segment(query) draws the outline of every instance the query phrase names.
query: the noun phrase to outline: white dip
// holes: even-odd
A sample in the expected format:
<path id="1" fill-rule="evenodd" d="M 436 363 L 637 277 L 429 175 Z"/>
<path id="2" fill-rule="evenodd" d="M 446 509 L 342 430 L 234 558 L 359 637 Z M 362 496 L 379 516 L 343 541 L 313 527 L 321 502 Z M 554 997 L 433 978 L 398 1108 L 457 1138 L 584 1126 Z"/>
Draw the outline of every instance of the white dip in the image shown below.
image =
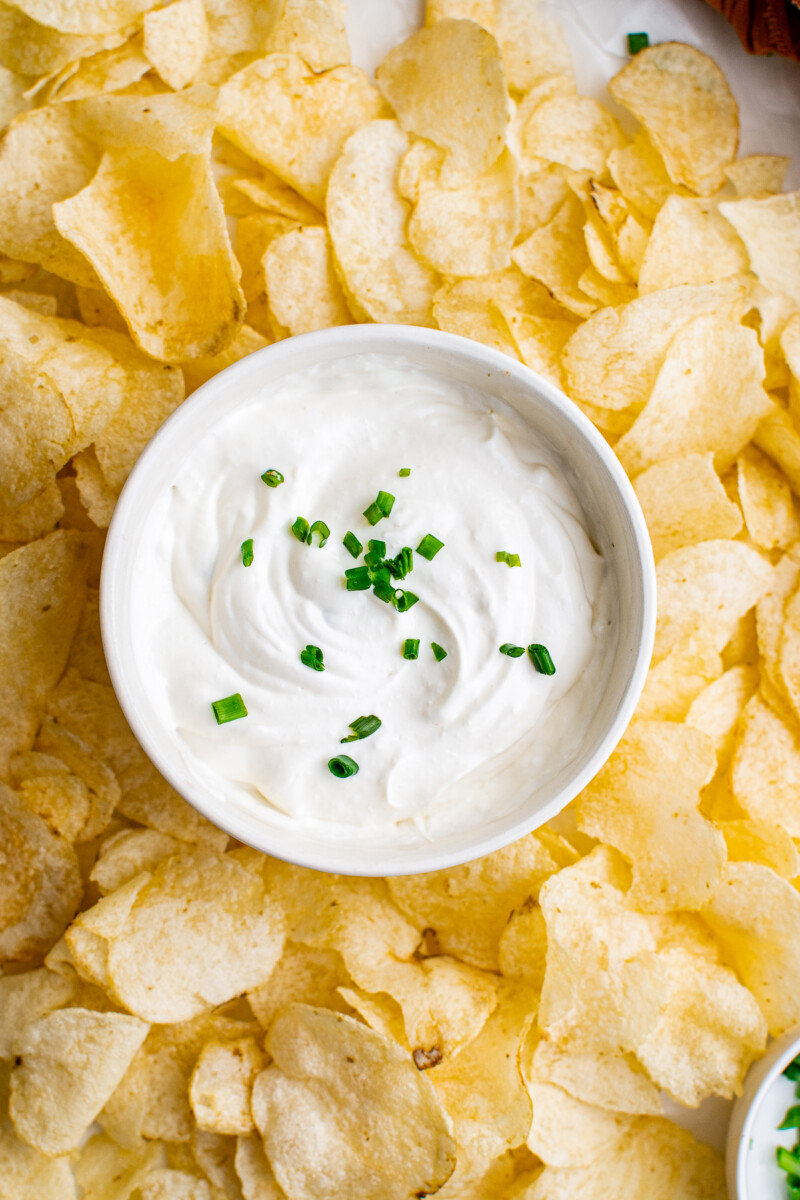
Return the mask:
<path id="1" fill-rule="evenodd" d="M 293 375 L 279 387 L 265 388 L 218 423 L 211 436 L 190 447 L 171 488 L 156 499 L 139 546 L 132 610 L 141 671 L 163 726 L 175 734 L 189 772 L 217 795 L 267 811 L 283 827 L 322 827 L 333 837 L 384 836 L 400 844 L 510 812 L 571 760 L 602 697 L 616 637 L 608 570 L 588 539 L 580 506 L 558 460 L 511 409 L 486 395 L 383 355 L 362 355 Z M 445 546 L 430 562 L 415 552 L 413 572 L 396 585 L 419 595 L 419 603 L 403 614 L 368 591 L 346 591 L 344 570 L 360 565 L 341 544 L 348 529 L 366 546 L 370 538 L 386 541 L 387 557 L 433 533 Z M 538 675 L 528 654 L 514 659 L 498 652 L 502 643 L 545 644 L 557 669 L 555 676 Z M 332 533 L 326 546 L 301 544 L 289 530 L 297 515 L 326 521 Z M 217 726 L 210 702 L 239 692 L 249 716 Z M 397 497 L 391 516 L 372 528 L 361 514 L 381 489 Z M 353 720 L 371 713 L 382 719 L 381 729 L 368 738 L 341 746 Z M 331 773 L 327 761 L 340 753 L 355 759 L 360 773 L 342 780 Z M 298 658 L 307 643 L 322 648 L 326 670 L 316 673 Z M 405 638 L 420 639 L 419 660 L 406 661 L 401 652 Z M 284 473 L 284 484 L 269 489 L 259 476 L 270 467 Z M 521 568 L 494 561 L 499 549 L 520 555 Z M 255 561 L 245 569 L 240 547 L 252 537 Z M 448 657 L 437 663 L 430 642 L 444 646 Z"/>

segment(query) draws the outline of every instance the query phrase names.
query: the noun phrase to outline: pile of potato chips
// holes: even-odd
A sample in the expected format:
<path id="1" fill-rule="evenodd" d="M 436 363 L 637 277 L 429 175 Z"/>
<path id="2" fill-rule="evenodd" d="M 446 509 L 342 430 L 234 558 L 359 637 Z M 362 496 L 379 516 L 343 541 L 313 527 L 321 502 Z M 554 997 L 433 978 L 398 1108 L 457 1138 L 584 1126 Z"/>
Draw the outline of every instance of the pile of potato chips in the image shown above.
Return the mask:
<path id="1" fill-rule="evenodd" d="M 663 1094 L 692 1107 L 710 1095 L 732 1097 L 768 1039 L 800 1021 L 800 521 L 800 193 L 781 193 L 787 160 L 768 155 L 737 159 L 737 106 L 716 64 L 688 45 L 656 45 L 636 55 L 610 83 L 619 118 L 579 93 L 562 33 L 528 0 L 429 0 L 426 27 L 387 55 L 373 84 L 351 63 L 339 0 L 8 0 L 0 5 L 0 695 L 0 1192 L 1 1200 L 399 1200 L 436 1193 L 444 1200 L 644 1200 L 723 1200 L 720 1158 L 661 1115 Z M 383 881 L 316 875 L 238 846 L 200 817 L 161 779 L 131 735 L 111 690 L 98 631 L 98 579 L 105 527 L 136 456 L 185 394 L 251 350 L 293 334 L 354 321 L 417 323 L 466 335 L 506 352 L 562 386 L 614 445 L 644 508 L 657 559 L 659 615 L 654 659 L 637 715 L 612 759 L 561 820 L 478 862 L 434 874 Z"/>

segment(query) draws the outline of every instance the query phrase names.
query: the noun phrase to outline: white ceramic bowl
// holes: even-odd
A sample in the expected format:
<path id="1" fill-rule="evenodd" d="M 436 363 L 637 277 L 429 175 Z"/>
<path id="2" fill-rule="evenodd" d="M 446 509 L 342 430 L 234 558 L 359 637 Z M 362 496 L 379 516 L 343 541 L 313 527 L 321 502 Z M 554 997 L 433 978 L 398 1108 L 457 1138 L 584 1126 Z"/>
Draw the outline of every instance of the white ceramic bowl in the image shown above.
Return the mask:
<path id="1" fill-rule="evenodd" d="M 800 1102 L 797 1097 L 797 1085 L 782 1075 L 783 1070 L 800 1052 L 800 1028 L 794 1028 L 771 1043 L 764 1057 L 754 1064 L 746 1077 L 742 1095 L 736 1102 L 731 1115 L 726 1144 L 726 1173 L 730 1200 L 784 1200 L 787 1194 L 785 1173 L 777 1166 L 776 1151 L 778 1146 L 792 1147 L 798 1140 L 798 1130 L 778 1131 L 778 1126 L 791 1106 Z"/>
<path id="2" fill-rule="evenodd" d="M 611 449 L 583 414 L 558 389 L 521 364 L 478 343 L 449 334 L 408 326 L 363 325 L 330 329 L 279 342 L 241 360 L 205 384 L 168 419 L 137 463 L 120 497 L 109 532 L 102 571 L 101 614 L 104 646 L 116 694 L 137 738 L 158 769 L 197 810 L 238 839 L 272 855 L 321 870 L 364 875 L 408 874 L 442 868 L 482 856 L 524 835 L 558 813 L 593 777 L 613 750 L 630 719 L 643 686 L 652 650 L 655 624 L 655 574 L 649 536 L 634 492 Z M 480 827 L 462 829 L 422 846 L 363 845 L 327 839 L 300 829 L 291 833 L 270 823 L 268 805 L 257 815 L 228 800 L 222 804 L 189 776 L 176 740 L 155 716 L 139 667 L 131 626 L 131 578 L 144 516 L 157 495 L 169 486 L 192 445 L 212 430 L 221 413 L 227 413 L 263 385 L 276 383 L 298 370 L 364 353 L 406 356 L 416 366 L 496 396 L 517 409 L 566 464 L 574 490 L 582 504 L 589 532 L 616 576 L 618 641 L 607 684 L 577 755 L 533 797 L 506 816 Z"/>

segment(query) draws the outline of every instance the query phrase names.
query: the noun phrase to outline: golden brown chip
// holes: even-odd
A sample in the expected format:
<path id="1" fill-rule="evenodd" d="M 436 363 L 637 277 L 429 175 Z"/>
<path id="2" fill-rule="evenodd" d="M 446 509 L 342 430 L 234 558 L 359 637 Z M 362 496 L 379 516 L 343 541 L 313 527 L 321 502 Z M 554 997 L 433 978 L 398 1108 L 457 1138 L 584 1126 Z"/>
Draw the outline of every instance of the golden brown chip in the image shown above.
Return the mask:
<path id="1" fill-rule="evenodd" d="M 710 195 L 724 184 L 724 168 L 732 162 L 737 151 L 739 126 L 737 105 L 725 77 L 714 61 L 695 48 L 681 43 L 668 42 L 651 46 L 637 54 L 608 84 L 611 95 L 639 118 L 662 156 L 671 179 L 701 195 Z"/>
<path id="2" fill-rule="evenodd" d="M 363 124 L 379 116 L 383 110 L 380 95 L 358 67 L 340 67 L 315 76 L 296 54 L 273 54 L 250 64 L 231 78 L 220 90 L 218 122 L 221 132 L 254 159 L 271 169 L 319 209 L 324 208 L 327 182 L 332 168 L 350 135 Z"/>
<path id="3" fill-rule="evenodd" d="M 64 514 L 64 506 L 58 486 L 54 481 L 32 499 L 4 513 L 0 513 L 0 541 L 20 542 L 29 542 L 50 533 Z"/>
<path id="4" fill-rule="evenodd" d="M 729 223 L 720 213 L 717 200 L 689 198 L 674 195 L 669 197 L 656 218 L 645 252 L 638 279 L 640 294 L 644 295 L 660 289 L 685 284 L 710 283 L 748 271 L 749 261 L 744 245 Z"/>
<path id="5" fill-rule="evenodd" d="M 734 796 L 745 812 L 752 818 L 783 826 L 792 837 L 800 837 L 800 807 L 797 802 L 797 790 L 800 779 L 800 747 L 792 729 L 759 697 L 754 696 L 743 711 L 739 734 L 739 742 L 733 759 L 732 778 Z"/>
<path id="6" fill-rule="evenodd" d="M 514 249 L 512 259 L 524 274 L 539 281 L 571 312 L 581 317 L 589 317 L 596 309 L 599 303 L 581 289 L 580 282 L 590 263 L 583 234 L 584 210 L 578 198 L 572 193 L 550 221 L 533 232 L 529 238 Z"/>
<path id="7" fill-rule="evenodd" d="M 757 863 L 769 867 L 784 879 L 793 880 L 800 872 L 800 855 L 794 842 L 783 827 L 764 821 L 745 818 L 720 822 L 719 826 L 725 837 L 729 861 Z"/>
<path id="8" fill-rule="evenodd" d="M 313 225 L 288 232 L 275 238 L 266 250 L 263 262 L 268 301 L 277 321 L 293 335 L 352 322 L 334 265 L 330 236 L 323 226 Z"/>
<path id="9" fill-rule="evenodd" d="M 127 32 L 119 30 L 103 35 L 77 35 L 65 34 L 31 19 L 18 8 L 3 3 L 0 7 L 0 62 L 8 69 L 24 76 L 52 75 L 83 57 L 120 44 L 126 40 Z"/>
<path id="10" fill-rule="evenodd" d="M 491 34 L 471 21 L 444 19 L 429 28 L 419 30 L 405 42 L 391 50 L 376 70 L 376 81 L 394 110 L 403 130 L 428 139 L 447 152 L 443 175 L 445 185 L 480 175 L 495 162 L 503 148 L 509 116 L 509 104 L 498 46 Z M 458 88 L 453 87 L 454 72 L 458 77 Z"/>
<path id="11" fill-rule="evenodd" d="M 438 279 L 437 275 L 414 255 L 407 241 L 408 206 L 398 191 L 397 176 L 401 161 L 408 148 L 408 139 L 395 121 L 380 120 L 368 123 L 350 137 L 331 174 L 327 196 L 327 214 L 334 251 L 344 282 L 349 307 L 357 319 L 425 325 L 432 325 L 431 306 Z"/>
<path id="12" fill-rule="evenodd" d="M 785 549 L 800 537 L 800 528 L 789 483 L 779 469 L 753 446 L 746 447 L 737 461 L 737 478 L 738 492 L 748 532 L 756 545 L 766 550 Z"/>
<path id="13" fill-rule="evenodd" d="M 73 123 L 78 131 L 104 149 L 126 150 L 136 146 L 153 151 L 172 162 L 185 154 L 203 156 L 209 153 L 216 120 L 217 90 L 206 85 L 198 85 L 179 92 L 141 96 L 133 95 L 102 95 L 89 97 L 71 106 Z"/>
<path id="14" fill-rule="evenodd" d="M 716 538 L 732 538 L 742 529 L 742 517 L 738 507 L 729 500 L 713 466 L 713 453 L 709 451 L 662 459 L 637 476 L 634 486 L 646 520 L 656 560 L 685 545 Z"/>
<path id="15" fill-rule="evenodd" d="M 202 0 L 175 0 L 175 2 L 145 14 L 143 51 L 147 60 L 170 87 L 179 90 L 191 83 L 199 70 L 207 53 L 209 40 L 207 20 Z"/>
<path id="16" fill-rule="evenodd" d="M 236 337 L 224 351 L 217 355 L 198 358 L 181 365 L 187 394 L 193 391 L 222 370 L 243 358 L 269 344 L 267 338 L 248 325 L 243 325 Z"/>
<path id="17" fill-rule="evenodd" d="M 204 1046 L 193 1072 L 189 1089 L 189 1099 L 195 1118 L 200 1129 L 228 1135 L 243 1135 L 251 1132 L 254 1126 L 250 1108 L 250 1098 L 253 1081 L 266 1065 L 265 1056 L 255 1038 L 249 1037 L 224 1043 L 211 1041 Z"/>
<path id="18" fill-rule="evenodd" d="M 68 1004 L 77 989 L 74 974 L 71 979 L 44 968 L 0 978 L 0 1059 L 13 1058 L 13 1045 L 26 1026 L 36 1019 Z"/>

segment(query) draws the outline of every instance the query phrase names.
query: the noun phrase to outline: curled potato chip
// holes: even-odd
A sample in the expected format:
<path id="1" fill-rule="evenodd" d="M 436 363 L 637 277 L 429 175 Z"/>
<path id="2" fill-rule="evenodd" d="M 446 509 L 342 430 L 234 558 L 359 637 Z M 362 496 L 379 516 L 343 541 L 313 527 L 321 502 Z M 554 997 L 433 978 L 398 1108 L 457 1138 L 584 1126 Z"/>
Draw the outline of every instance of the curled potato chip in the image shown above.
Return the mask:
<path id="1" fill-rule="evenodd" d="M 330 236 L 323 226 L 315 225 L 290 231 L 272 240 L 264 255 L 263 264 L 268 300 L 276 319 L 293 335 L 333 326 L 349 324 L 352 320 L 347 307 L 341 285 L 335 271 Z"/>
<path id="2" fill-rule="evenodd" d="M 681 43 L 669 42 L 651 46 L 637 54 L 609 83 L 609 92 L 638 117 L 663 157 L 670 179 L 701 195 L 710 195 L 724 184 L 724 168 L 733 161 L 737 150 L 739 126 L 737 105 L 724 75 L 714 61 L 695 48 Z"/>
<path id="3" fill-rule="evenodd" d="M 533 109 L 521 129 L 522 152 L 526 157 L 558 163 L 576 171 L 587 171 L 599 178 L 604 174 L 609 154 L 625 146 L 626 140 L 617 122 L 603 106 L 589 97 L 561 95 L 545 99 Z"/>
<path id="4" fill-rule="evenodd" d="M 274 1061 L 255 1081 L 251 1108 L 277 1181 L 290 1196 L 311 1200 L 338 1191 L 381 1199 L 436 1191 L 451 1174 L 456 1161 L 449 1121 L 426 1074 L 417 1070 L 407 1053 L 351 1018 L 296 1003 L 283 1011 L 271 1025 L 266 1046 Z M 314 1110 L 313 1124 L 302 1116 Z"/>
<path id="5" fill-rule="evenodd" d="M 613 1155 L 617 1144 L 633 1123 L 633 1117 L 588 1104 L 570 1095 L 559 1086 L 535 1078 L 525 1081 L 532 1105 L 533 1115 L 531 1127 L 527 1137 L 527 1146 L 546 1164 L 554 1166 L 583 1166 L 594 1162 L 601 1157 Z"/>
<path id="6" fill-rule="evenodd" d="M 135 341 L 148 355 L 167 361 L 178 361 L 218 353 L 233 339 L 242 322 L 244 301 L 220 203 L 212 179 L 208 157 L 186 154 L 171 163 L 153 150 L 108 150 L 94 179 L 81 193 L 53 207 L 58 230 L 82 250 L 93 264 L 127 322 Z M 204 295 L 203 306 L 196 305 L 197 295 Z"/>
<path id="7" fill-rule="evenodd" d="M 657 290 L 682 284 L 711 283 L 748 271 L 749 261 L 744 245 L 729 223 L 720 213 L 716 201 L 670 195 L 657 215 L 645 252 L 638 278 L 640 295 L 644 295 Z"/>
<path id="8" fill-rule="evenodd" d="M 408 206 L 397 191 L 397 175 L 401 160 L 408 149 L 408 139 L 395 121 L 379 120 L 366 124 L 349 138 L 331 174 L 327 196 L 327 214 L 334 251 L 345 284 L 347 297 L 355 316 L 367 317 L 378 322 L 398 322 L 423 325 L 432 325 L 431 305 L 437 282 L 436 274 L 416 258 L 408 244 L 406 228 Z"/>
<path id="9" fill-rule="evenodd" d="M 13 1058 L 13 1045 L 25 1027 L 33 1021 L 67 1004 L 72 999 L 76 989 L 75 977 L 68 978 L 43 968 L 19 974 L 0 977 L 0 1059 Z"/>
<path id="10" fill-rule="evenodd" d="M 268 979 L 254 991 L 248 993 L 248 1001 L 262 1028 L 268 1028 L 279 1009 L 290 1003 L 300 1003 L 337 1010 L 343 1010 L 337 991 L 351 980 L 339 951 L 322 948 L 314 948 L 289 941 Z"/>
<path id="11" fill-rule="evenodd" d="M 765 550 L 784 549 L 795 541 L 800 534 L 800 528 L 789 484 L 785 477 L 771 461 L 753 447 L 746 447 L 737 461 L 737 478 L 738 492 L 748 532 L 755 543 Z"/>
<path id="12" fill-rule="evenodd" d="M 90 879 L 97 884 L 102 896 L 114 891 L 144 871 L 150 872 L 164 859 L 179 851 L 182 844 L 168 835 L 147 829 L 122 829 L 103 841 L 99 854 L 90 874 Z"/>
<path id="13" fill-rule="evenodd" d="M 784 156 L 754 154 L 733 162 L 725 168 L 725 174 L 738 196 L 758 197 L 782 192 L 785 175 L 791 160 Z"/>
<path id="14" fill-rule="evenodd" d="M 580 830 L 618 848 L 630 862 L 633 876 L 629 901 L 646 912 L 700 908 L 718 880 L 725 861 L 725 843 L 720 833 L 699 812 L 700 789 L 714 776 L 716 760 L 710 740 L 696 729 L 671 722 L 636 721 L 604 767 L 583 792 L 578 803 L 578 822 Z"/>
<path id="15" fill-rule="evenodd" d="M 524 274 L 541 282 L 561 304 L 578 316 L 589 317 L 599 305 L 580 286 L 581 280 L 590 263 L 583 234 L 584 209 L 575 194 L 569 196 L 550 221 L 533 232 L 531 236 L 513 250 L 512 259 Z"/>
<path id="16" fill-rule="evenodd" d="M 743 708 L 758 685 L 758 672 L 752 667 L 738 664 L 713 681 L 694 699 L 686 717 L 686 723 L 708 735 L 713 743 L 719 766 L 725 768 L 728 764 L 734 748 L 734 736 L 738 720 Z"/>
<path id="17" fill-rule="evenodd" d="M 717 679 L 724 669 L 717 639 L 712 633 L 702 631 L 696 635 L 688 635 L 679 641 L 663 659 L 650 668 L 636 712 L 637 717 L 670 721 L 683 721 L 691 704 L 710 682 Z"/>
<path id="18" fill-rule="evenodd" d="M 152 150 L 172 162 L 185 154 L 202 156 L 210 153 L 211 139 L 216 121 L 216 90 L 206 85 L 199 85 L 180 92 L 142 96 L 130 95 L 92 96 L 75 103 L 72 108 L 73 125 L 80 133 L 105 149 L 127 150 L 133 145 Z"/>
<path id="19" fill-rule="evenodd" d="M 0 250 L 14 258 L 36 263 L 76 283 L 92 286 L 97 284 L 97 277 L 83 254 L 68 242 L 55 227 L 52 205 L 76 194 L 91 181 L 99 161 L 98 150 L 76 132 L 66 109 L 53 105 L 22 114 L 13 121 L 0 146 Z"/>
<path id="20" fill-rule="evenodd" d="M 315 76 L 296 54 L 274 54 L 258 60 L 237 73 L 220 90 L 218 122 L 222 133 L 253 158 L 271 169 L 319 209 L 323 209 L 329 175 L 347 140 L 356 129 L 380 115 L 382 108 L 380 95 L 358 67 L 340 67 Z"/>
<path id="21" fill-rule="evenodd" d="M 58 484 L 54 481 L 30 500 L 6 512 L 0 513 L 0 541 L 24 543 L 32 541 L 52 532 L 58 522 L 64 515 L 64 506 Z"/>
<path id="22" fill-rule="evenodd" d="M 269 344 L 268 339 L 248 325 L 243 325 L 235 338 L 224 351 L 216 355 L 198 358 L 182 364 L 182 369 L 187 395 L 228 366 Z"/>
<path id="23" fill-rule="evenodd" d="M 8 69 L 23 76 L 48 76 L 86 56 L 123 43 L 126 39 L 126 31 L 119 30 L 103 35 L 75 35 L 65 34 L 31 19 L 18 8 L 3 3 L 0 7 L 0 62 Z"/>
<path id="24" fill-rule="evenodd" d="M 79 35 L 99 34 L 112 32 L 130 24 L 150 9 L 156 6 L 157 0 L 101 0 L 100 4 L 87 0 L 14 0 L 14 6 L 36 22 L 68 34 Z"/>
<path id="25" fill-rule="evenodd" d="M 800 494 L 800 437 L 789 412 L 775 404 L 759 423 L 753 438 L 754 444 L 772 459 L 781 469 L 789 481 L 795 494 Z"/>
<path id="26" fill-rule="evenodd" d="M 51 1013 L 32 1022 L 24 1029 L 14 1046 L 16 1061 L 11 1077 L 10 1114 L 19 1135 L 43 1153 L 50 1155 L 62 1154 L 76 1147 L 84 1133 L 114 1091 L 148 1032 L 149 1025 L 135 1017 L 119 1013 L 95 1013 L 78 1007 Z"/>
<path id="27" fill-rule="evenodd" d="M 654 655 L 656 660 L 663 658 L 684 636 L 699 631 L 706 631 L 713 635 L 721 648 L 729 638 L 734 625 L 765 593 L 771 582 L 773 571 L 768 561 L 755 551 L 740 542 L 715 540 L 680 549 L 663 558 L 657 568 L 659 607 Z"/>
<path id="28" fill-rule="evenodd" d="M 118 46 L 100 52 L 67 67 L 54 82 L 47 96 L 51 102 L 55 100 L 61 103 L 123 89 L 139 81 L 151 67 L 142 51 L 140 38 L 134 38 Z"/>
<path id="29" fill-rule="evenodd" d="M 800 778 L 800 747 L 792 730 L 760 697 L 755 696 L 748 703 L 742 715 L 738 744 L 734 757 L 732 771 L 733 793 L 739 804 L 750 817 L 783 826 L 792 837 L 800 837 L 800 811 L 797 804 L 797 789 Z"/>
<path id="30" fill-rule="evenodd" d="M 142 1182 L 149 1172 L 164 1165 L 165 1159 L 163 1147 L 159 1144 L 143 1144 L 137 1151 L 125 1150 L 103 1134 L 96 1134 L 83 1146 L 75 1166 L 75 1178 L 82 1190 L 82 1200 L 126 1200 Z"/>
<path id="31" fill-rule="evenodd" d="M 577 1099 L 615 1112 L 636 1115 L 661 1115 L 663 1107 L 658 1089 L 648 1078 L 632 1055 L 604 1053 L 589 1053 L 556 1047 L 545 1039 L 538 1039 L 531 1063 L 531 1073 L 535 1079 L 554 1084 Z"/>
<path id="32" fill-rule="evenodd" d="M 498 962 L 501 972 L 506 978 L 519 980 L 540 991 L 544 978 L 547 941 L 544 919 L 540 907 L 530 900 L 525 902 L 512 912 L 500 940 L 498 951 Z"/>
<path id="33" fill-rule="evenodd" d="M 719 210 L 735 229 L 746 246 L 752 269 L 769 291 L 786 294 L 796 306 L 800 303 L 800 190 L 790 193 L 762 198 L 748 198 L 721 203 Z"/>
<path id="34" fill-rule="evenodd" d="M 794 842 L 783 827 L 761 820 L 747 818 L 723 821 L 718 824 L 725 837 L 729 861 L 734 862 L 748 861 L 769 867 L 784 879 L 793 880 L 800 872 L 800 855 Z"/>
<path id="35" fill-rule="evenodd" d="M 713 452 L 715 469 L 725 471 L 754 434 L 762 418 L 769 413 L 772 403 L 763 388 L 763 354 L 754 331 L 721 317 L 706 314 L 686 323 L 675 335 L 667 350 L 646 407 L 614 449 L 628 473 L 634 475 L 658 460 L 680 454 Z"/>
<path id="36" fill-rule="evenodd" d="M 736 278 L 716 284 L 684 285 L 634 300 L 620 308 L 597 312 L 576 331 L 565 349 L 565 367 L 571 396 L 579 402 L 613 410 L 641 409 L 650 394 L 669 344 L 676 332 L 694 318 L 704 314 L 715 314 L 721 319 L 739 320 L 746 297 L 746 285 Z"/>
<path id="37" fill-rule="evenodd" d="M 649 220 L 654 221 L 668 198 L 673 195 L 687 196 L 691 194 L 687 189 L 672 182 L 668 174 L 662 157 L 651 141 L 645 129 L 639 129 L 632 142 L 619 149 L 611 151 L 608 158 L 608 167 L 611 177 L 625 199 L 630 202 Z"/>
<path id="38" fill-rule="evenodd" d="M 378 85 L 396 113 L 401 126 L 406 131 L 428 139 L 447 152 L 442 181 L 445 185 L 482 174 L 495 162 L 503 148 L 509 116 L 508 97 L 497 43 L 490 33 L 471 21 L 445 19 L 415 33 L 405 42 L 391 50 L 375 72 Z M 453 71 L 458 72 L 458 89 L 453 88 Z"/>
<path id="39" fill-rule="evenodd" d="M 656 560 L 685 545 L 716 538 L 732 538 L 742 529 L 742 516 L 737 506 L 730 501 L 713 467 L 713 453 L 709 451 L 668 458 L 653 464 L 636 478 L 634 486 L 646 520 Z"/>
<path id="40" fill-rule="evenodd" d="M 166 83 L 177 91 L 185 87 L 193 81 L 205 58 L 209 45 L 208 25 L 202 0 L 176 0 L 167 6 L 146 13 L 144 20 L 144 32 L 143 51 L 146 58 Z"/>
<path id="41" fill-rule="evenodd" d="M 250 1096 L 253 1081 L 266 1065 L 265 1057 L 255 1039 L 248 1037 L 224 1043 L 209 1041 L 202 1049 L 190 1081 L 189 1100 L 199 1128 L 226 1135 L 245 1135 L 254 1128 L 250 1108 Z"/>
<path id="42" fill-rule="evenodd" d="M 293 53 L 299 55 L 313 72 L 317 73 L 350 64 L 350 48 L 342 13 L 335 0 L 283 0 L 277 19 L 270 29 L 264 48 L 269 53 Z"/>

